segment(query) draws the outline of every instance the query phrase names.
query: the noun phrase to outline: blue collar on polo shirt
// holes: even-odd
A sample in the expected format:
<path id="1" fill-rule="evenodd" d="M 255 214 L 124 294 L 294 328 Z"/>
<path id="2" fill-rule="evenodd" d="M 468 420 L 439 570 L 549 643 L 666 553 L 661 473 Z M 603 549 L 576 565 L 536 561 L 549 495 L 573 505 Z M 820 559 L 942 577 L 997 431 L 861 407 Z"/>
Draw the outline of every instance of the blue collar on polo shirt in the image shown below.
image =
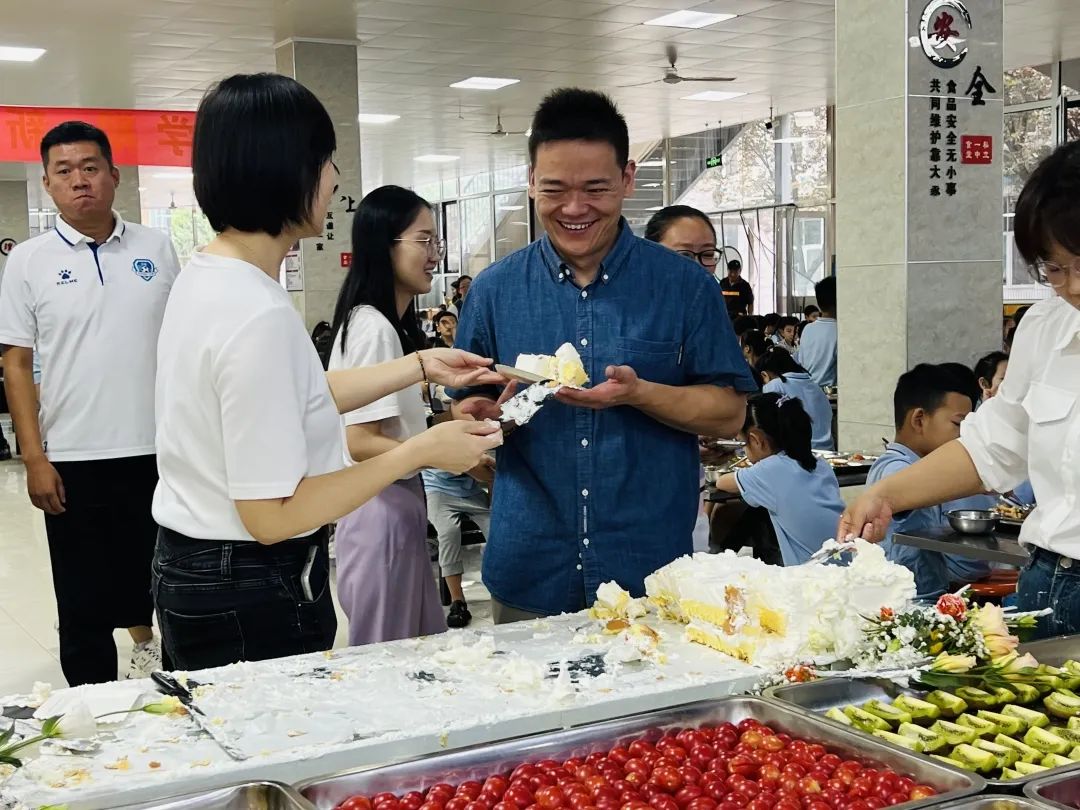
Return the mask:
<path id="1" fill-rule="evenodd" d="M 93 239 L 77 230 L 58 215 L 56 219 L 55 231 L 68 245 L 73 247 L 80 243 L 84 243 L 96 247 Z M 105 240 L 106 244 L 114 239 L 121 239 L 126 231 L 126 224 L 118 213 L 113 211 L 115 225 L 111 235 Z"/>

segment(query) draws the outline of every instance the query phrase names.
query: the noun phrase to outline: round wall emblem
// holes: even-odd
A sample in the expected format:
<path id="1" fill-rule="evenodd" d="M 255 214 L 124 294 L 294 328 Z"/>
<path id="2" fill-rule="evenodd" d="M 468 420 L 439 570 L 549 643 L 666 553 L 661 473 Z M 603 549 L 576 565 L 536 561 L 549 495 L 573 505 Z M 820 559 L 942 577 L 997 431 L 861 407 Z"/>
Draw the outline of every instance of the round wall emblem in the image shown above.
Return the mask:
<path id="1" fill-rule="evenodd" d="M 945 69 L 956 67 L 964 60 L 968 52 L 966 34 L 972 30 L 971 15 L 962 0 L 930 0 L 921 17 L 919 31 L 919 41 L 924 54 L 935 66 Z"/>

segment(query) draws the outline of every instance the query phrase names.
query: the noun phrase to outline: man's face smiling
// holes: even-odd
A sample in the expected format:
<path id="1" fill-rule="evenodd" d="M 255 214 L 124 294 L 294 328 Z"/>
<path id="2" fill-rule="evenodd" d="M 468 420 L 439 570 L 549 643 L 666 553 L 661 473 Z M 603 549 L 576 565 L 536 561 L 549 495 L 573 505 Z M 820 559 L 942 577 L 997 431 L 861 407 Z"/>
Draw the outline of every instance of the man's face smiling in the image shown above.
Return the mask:
<path id="1" fill-rule="evenodd" d="M 568 140 L 547 142 L 538 147 L 534 164 L 530 171 L 530 194 L 535 201 L 537 213 L 554 247 L 561 257 L 577 269 L 592 269 L 597 267 L 616 240 L 621 219 L 623 200 L 632 193 L 636 168 L 631 161 L 625 168 L 619 166 L 614 146 L 598 141 Z"/>

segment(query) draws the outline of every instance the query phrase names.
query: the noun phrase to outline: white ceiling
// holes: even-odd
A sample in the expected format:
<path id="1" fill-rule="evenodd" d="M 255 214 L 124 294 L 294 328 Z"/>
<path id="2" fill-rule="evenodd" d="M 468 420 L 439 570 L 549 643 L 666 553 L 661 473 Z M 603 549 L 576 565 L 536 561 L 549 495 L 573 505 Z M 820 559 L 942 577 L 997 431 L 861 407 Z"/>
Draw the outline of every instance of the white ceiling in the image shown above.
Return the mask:
<path id="1" fill-rule="evenodd" d="M 629 120 L 633 140 L 639 142 L 767 116 L 771 104 L 780 113 L 824 104 L 833 88 L 833 0 L 383 0 L 79 0 L 51 0 L 48 15 L 32 3 L 6 3 L 0 44 L 44 47 L 49 52 L 35 64 L 0 63 L 0 104 L 192 109 L 210 82 L 235 71 L 274 70 L 273 44 L 291 37 L 358 41 L 361 112 L 396 113 L 403 117 L 389 126 L 364 128 L 365 181 L 418 183 L 438 176 L 439 169 L 418 167 L 411 158 L 426 151 L 462 154 L 463 160 L 442 172 L 469 174 L 522 161 L 524 138 L 487 138 L 499 111 L 506 129 L 525 130 L 533 107 L 546 91 L 569 84 L 609 90 Z M 1080 56 L 1080 0 L 1006 0 L 1006 65 L 1015 66 Z M 678 46 L 680 70 L 687 74 L 737 76 L 732 84 L 620 87 L 661 77 L 665 68 L 664 45 Z M 738 18 L 695 31 L 642 26 L 644 21 L 679 8 L 740 14 Z M 521 83 L 493 92 L 453 90 L 449 83 L 474 75 L 519 78 Z M 717 104 L 680 100 L 704 88 L 747 92 L 743 98 Z"/>

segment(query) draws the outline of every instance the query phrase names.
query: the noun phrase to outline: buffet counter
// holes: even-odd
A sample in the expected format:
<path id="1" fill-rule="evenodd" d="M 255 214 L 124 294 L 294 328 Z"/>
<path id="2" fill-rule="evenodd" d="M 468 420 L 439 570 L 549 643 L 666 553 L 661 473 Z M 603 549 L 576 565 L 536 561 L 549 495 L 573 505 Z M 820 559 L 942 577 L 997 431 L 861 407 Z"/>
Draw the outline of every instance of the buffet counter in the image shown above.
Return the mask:
<path id="1" fill-rule="evenodd" d="M 262 778 L 292 783 L 343 770 L 369 767 L 430 754 L 586 724 L 747 691 L 762 677 L 763 671 L 683 640 L 683 626 L 649 617 L 657 637 L 633 638 L 600 632 L 603 625 L 581 613 L 545 620 L 380 644 L 190 673 L 189 682 L 210 734 L 199 730 L 189 715 L 117 714 L 89 752 L 73 753 L 53 743 L 0 785 L 0 806 L 68 805 L 69 810 L 110 808 Z M 151 681 L 129 681 L 63 690 L 52 695 L 37 713 L 41 717 L 64 713 L 77 703 L 87 704 L 94 715 L 158 699 Z"/>

